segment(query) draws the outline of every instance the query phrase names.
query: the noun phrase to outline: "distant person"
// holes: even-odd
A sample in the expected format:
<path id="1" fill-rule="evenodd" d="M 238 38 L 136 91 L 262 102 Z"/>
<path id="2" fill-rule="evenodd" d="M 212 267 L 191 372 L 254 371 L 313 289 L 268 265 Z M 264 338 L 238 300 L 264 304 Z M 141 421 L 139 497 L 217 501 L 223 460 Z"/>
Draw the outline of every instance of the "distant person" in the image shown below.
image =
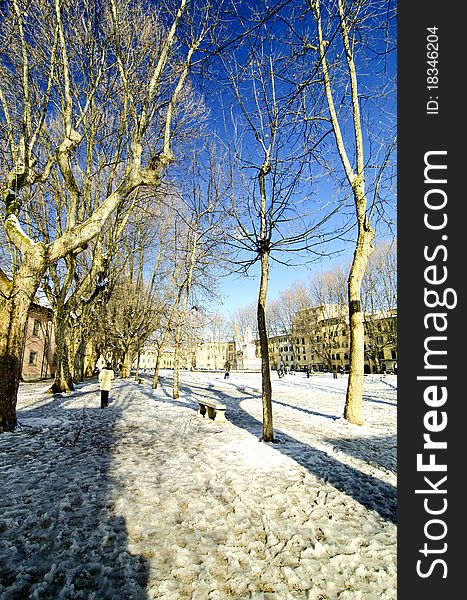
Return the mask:
<path id="1" fill-rule="evenodd" d="M 104 368 L 100 371 L 99 376 L 99 386 L 101 393 L 101 409 L 107 407 L 109 402 L 109 393 L 112 388 L 112 380 L 114 379 L 115 375 L 110 362 L 108 362 Z"/>
<path id="2" fill-rule="evenodd" d="M 231 365 L 229 361 L 225 361 L 227 362 L 224 365 L 225 373 L 224 375 L 224 379 L 228 379 L 229 378 Z"/>

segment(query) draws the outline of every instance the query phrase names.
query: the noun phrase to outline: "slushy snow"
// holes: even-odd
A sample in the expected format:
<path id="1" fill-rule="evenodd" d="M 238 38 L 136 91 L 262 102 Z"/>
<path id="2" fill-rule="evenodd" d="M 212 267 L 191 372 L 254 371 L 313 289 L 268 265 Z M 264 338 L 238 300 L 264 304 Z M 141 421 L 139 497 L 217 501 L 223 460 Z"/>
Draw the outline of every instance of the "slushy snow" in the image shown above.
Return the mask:
<path id="1" fill-rule="evenodd" d="M 396 599 L 396 450 L 397 376 L 365 376 L 364 426 L 354 426 L 342 419 L 348 376 L 333 379 L 331 375 L 290 374 L 280 379 L 272 372 L 275 443 L 262 443 L 261 375 L 231 371 L 230 379 L 224 380 L 223 373 L 181 372 L 181 398 L 172 400 L 172 372 L 164 371 L 158 389 L 152 390 L 150 374 L 141 383 L 116 378 L 107 409 L 101 410 L 96 380 L 82 384 L 70 395 L 47 396 L 48 382 L 20 385 L 18 407 L 19 429 L 0 436 L 0 597 L 4 600 L 22 599 L 115 600 L 220 600 L 224 599 L 291 600 L 385 600 Z M 213 398 L 227 405 L 227 423 L 217 423 L 197 414 L 197 398 Z"/>

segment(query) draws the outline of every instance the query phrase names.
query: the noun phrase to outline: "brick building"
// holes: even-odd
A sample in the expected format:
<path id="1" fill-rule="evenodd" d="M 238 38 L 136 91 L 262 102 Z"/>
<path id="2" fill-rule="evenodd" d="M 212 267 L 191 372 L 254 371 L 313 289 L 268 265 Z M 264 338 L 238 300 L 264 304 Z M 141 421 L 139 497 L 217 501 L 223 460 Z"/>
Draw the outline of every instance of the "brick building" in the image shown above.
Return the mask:
<path id="1" fill-rule="evenodd" d="M 22 379 L 25 381 L 35 381 L 49 378 L 54 376 L 55 372 L 54 354 L 55 352 L 55 343 L 53 329 L 53 311 L 49 308 L 40 305 L 36 303 L 32 303 L 29 309 L 28 318 L 25 330 L 25 340 L 23 348 L 22 369 Z"/>

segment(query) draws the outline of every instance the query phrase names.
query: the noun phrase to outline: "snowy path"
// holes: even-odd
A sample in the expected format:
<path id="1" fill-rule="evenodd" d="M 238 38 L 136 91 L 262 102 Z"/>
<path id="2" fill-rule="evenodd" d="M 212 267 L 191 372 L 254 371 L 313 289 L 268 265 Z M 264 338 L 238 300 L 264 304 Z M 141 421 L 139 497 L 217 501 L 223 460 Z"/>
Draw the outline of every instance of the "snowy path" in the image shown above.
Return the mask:
<path id="1" fill-rule="evenodd" d="M 281 444 L 261 444 L 260 375 L 232 373 L 228 381 L 220 374 L 183 372 L 180 400 L 171 400 L 171 374 L 166 373 L 158 390 L 117 379 L 109 408 L 101 412 L 96 383 L 84 384 L 70 396 L 52 398 L 43 394 L 44 384 L 21 385 L 18 417 L 22 425 L 15 433 L 0 435 L 0 539 L 0 595 L 3 600 L 31 598 L 118 600 L 168 599 L 296 599 L 325 600 L 396 599 L 396 408 L 397 378 L 366 377 L 363 427 L 351 426 L 340 420 L 345 396 L 346 378 L 289 376 L 273 381 L 275 433 Z M 226 424 L 218 425 L 196 415 L 196 397 L 216 397 L 228 405 Z"/>

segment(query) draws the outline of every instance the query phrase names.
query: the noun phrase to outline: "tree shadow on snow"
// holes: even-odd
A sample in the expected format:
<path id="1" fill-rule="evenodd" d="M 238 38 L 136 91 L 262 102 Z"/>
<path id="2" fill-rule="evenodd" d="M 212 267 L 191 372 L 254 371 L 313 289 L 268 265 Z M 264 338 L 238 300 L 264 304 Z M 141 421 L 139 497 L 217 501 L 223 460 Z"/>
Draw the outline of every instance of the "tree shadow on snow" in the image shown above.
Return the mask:
<path id="1" fill-rule="evenodd" d="M 306 413 L 314 416 L 318 416 L 333 420 L 334 420 L 338 417 L 334 414 L 324 413 L 317 411 L 315 411 L 305 408 L 292 404 L 288 403 L 284 403 L 273 399 L 273 405 L 279 405 Z"/>
<path id="2" fill-rule="evenodd" d="M 368 509 L 375 511 L 386 520 L 396 524 L 397 491 L 394 486 L 344 463 L 326 452 L 296 439 L 275 427 L 275 435 L 281 443 L 271 444 L 272 447 L 290 457 L 311 473 L 357 501 Z M 193 384 L 181 384 L 179 390 L 191 398 L 192 408 L 197 409 L 196 397 L 211 397 L 227 405 L 226 417 L 230 423 L 247 431 L 259 439 L 262 434 L 262 423 L 240 407 L 242 398 L 230 396 L 227 390 L 217 390 L 212 383 L 205 386 Z M 385 438 L 373 438 L 374 452 L 368 461 L 368 444 L 365 452 L 359 440 L 332 440 L 333 448 L 355 456 L 369 462 L 377 455 L 377 444 L 381 447 L 392 448 L 394 444 L 394 436 L 389 436 Z M 250 397 L 261 398 L 257 391 L 244 390 L 242 385 L 242 393 Z M 168 402 L 180 405 L 180 403 L 169 398 Z M 389 460 L 386 465 L 381 465 L 389 469 L 391 464 Z M 384 463 L 381 458 L 379 464 Z"/>
<path id="3" fill-rule="evenodd" d="M 96 407 L 81 409 L 65 408 L 61 406 L 71 397 L 55 396 L 52 403 L 28 410 L 18 410 L 19 423 L 25 422 L 9 439 L 0 435 L 0 483 L 2 491 L 0 502 L 0 531 L 2 538 L 0 553 L 0 596 L 6 599 L 33 598 L 51 598 L 112 600 L 118 598 L 147 599 L 146 588 L 149 577 L 149 564 L 143 557 L 131 554 L 127 547 L 128 535 L 124 517 L 112 513 L 112 493 L 117 486 L 110 473 L 113 447 L 120 439 L 116 428 L 122 413 L 115 405 L 101 411 L 96 391 Z"/>
<path id="4" fill-rule="evenodd" d="M 334 448 L 346 454 L 365 461 L 369 463 L 395 473 L 397 472 L 397 437 L 394 435 L 390 436 L 377 436 L 362 438 L 352 438 L 330 439 L 328 441 L 333 444 Z"/>

